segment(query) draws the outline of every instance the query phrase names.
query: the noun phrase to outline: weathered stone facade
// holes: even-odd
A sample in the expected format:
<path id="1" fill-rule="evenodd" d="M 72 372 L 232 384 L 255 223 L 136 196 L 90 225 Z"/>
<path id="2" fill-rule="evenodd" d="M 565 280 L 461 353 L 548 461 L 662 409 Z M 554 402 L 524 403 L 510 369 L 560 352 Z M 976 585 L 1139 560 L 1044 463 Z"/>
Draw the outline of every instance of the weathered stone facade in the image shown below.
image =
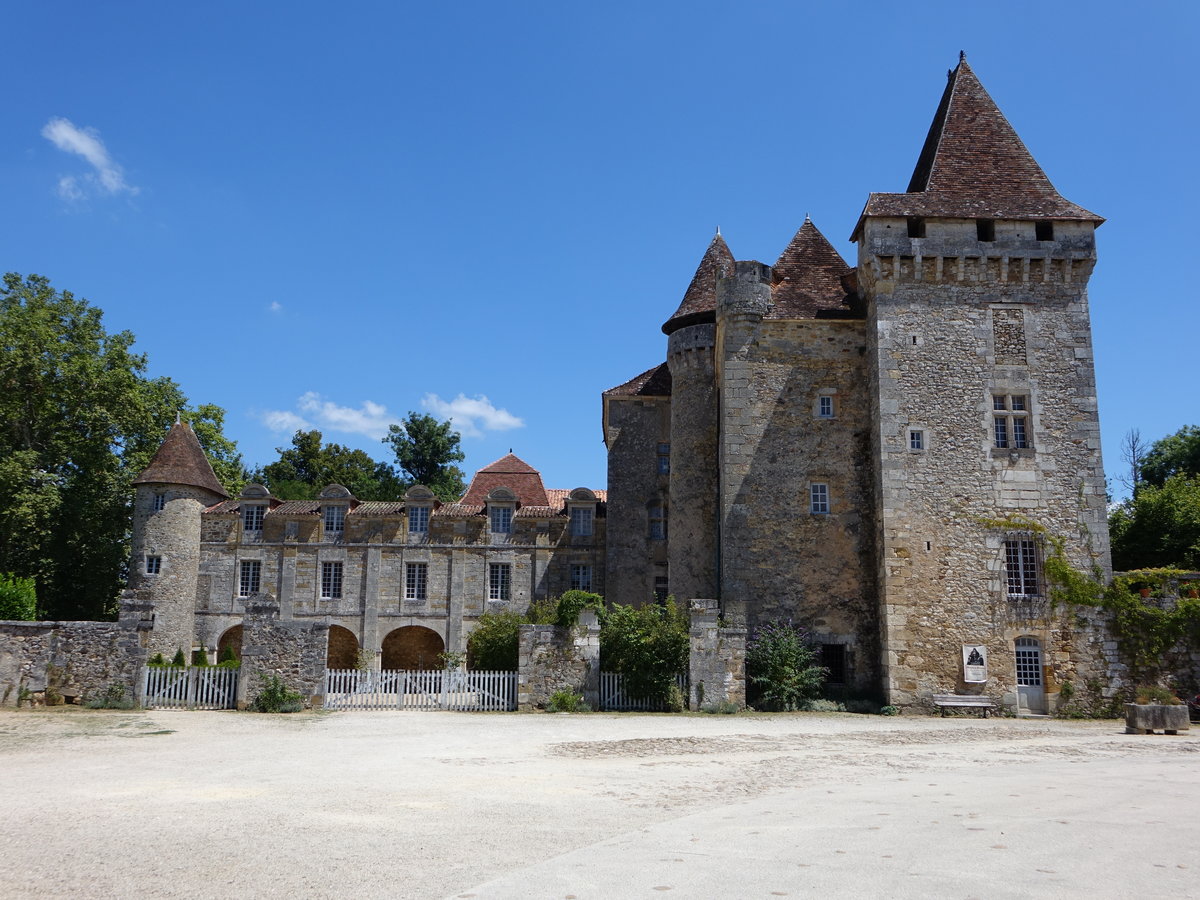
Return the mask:
<path id="1" fill-rule="evenodd" d="M 568 691 L 582 695 L 584 702 L 592 709 L 599 709 L 600 647 L 598 618 L 593 610 L 585 610 L 580 613 L 578 624 L 569 628 L 553 625 L 521 625 L 519 631 L 518 708 L 524 710 L 545 708 L 555 692 Z"/>
<path id="2" fill-rule="evenodd" d="M 720 606 L 716 599 L 694 599 L 690 603 L 689 654 L 689 708 L 693 710 L 705 710 L 731 704 L 739 708 L 746 705 L 745 659 L 747 630 L 744 621 L 744 612 L 731 603 L 725 612 L 726 621 L 722 621 Z"/>
<path id="3" fill-rule="evenodd" d="M 134 699 L 138 686 L 138 674 L 146 657 L 138 631 L 115 623 L 89 622 L 6 622 L 0 622 L 0 705 L 15 705 L 26 692 L 44 694 L 49 686 L 58 691 L 66 702 L 79 702 L 104 694 L 110 685 L 122 685 L 130 699 Z"/>
<path id="4" fill-rule="evenodd" d="M 267 594 L 256 594 L 244 600 L 243 642 L 238 690 L 239 705 L 244 708 L 257 692 L 264 678 L 276 675 L 292 690 L 309 700 L 322 693 L 329 639 L 329 625 L 322 621 L 281 621 L 280 604 Z"/>

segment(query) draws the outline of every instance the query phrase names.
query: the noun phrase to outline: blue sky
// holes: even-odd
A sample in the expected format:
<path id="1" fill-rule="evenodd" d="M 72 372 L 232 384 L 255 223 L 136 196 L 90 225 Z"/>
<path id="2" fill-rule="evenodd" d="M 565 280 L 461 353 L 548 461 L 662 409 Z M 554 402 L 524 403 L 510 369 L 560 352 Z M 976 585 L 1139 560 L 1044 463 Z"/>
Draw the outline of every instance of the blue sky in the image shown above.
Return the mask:
<path id="1" fill-rule="evenodd" d="M 249 464 L 269 462 L 299 425 L 386 459 L 379 437 L 410 409 L 455 416 L 471 471 L 512 450 L 542 470 L 548 487 L 605 486 L 599 394 L 665 359 L 660 324 L 672 313 L 717 225 L 738 258 L 773 262 L 807 214 L 851 263 L 850 232 L 869 191 L 904 190 L 946 80 L 960 49 L 1063 196 L 1105 216 L 1091 292 L 1105 458 L 1110 478 L 1121 475 L 1120 439 L 1132 427 L 1152 440 L 1200 420 L 1194 395 L 1199 317 L 1195 276 L 1198 8 L 1195 3 L 1093 3 L 929 4 L 924 5 L 759 3 L 276 3 L 12 3 L 3 15 L 7 90 L 0 154 L 0 268 L 46 276 L 103 309 L 109 330 L 132 329 L 153 370 L 178 380 L 192 401 L 218 403 Z"/>

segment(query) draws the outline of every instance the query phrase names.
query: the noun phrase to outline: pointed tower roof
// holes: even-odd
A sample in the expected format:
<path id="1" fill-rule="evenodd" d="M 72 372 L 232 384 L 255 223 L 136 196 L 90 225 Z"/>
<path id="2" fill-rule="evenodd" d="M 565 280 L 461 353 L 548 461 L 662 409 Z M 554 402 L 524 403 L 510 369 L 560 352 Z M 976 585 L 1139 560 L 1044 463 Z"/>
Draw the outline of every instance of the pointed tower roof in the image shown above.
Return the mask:
<path id="1" fill-rule="evenodd" d="M 549 502 L 540 474 L 537 470 L 511 452 L 500 459 L 477 471 L 460 504 L 481 506 L 485 504 L 489 493 L 497 487 L 506 487 L 514 492 L 522 506 L 548 506 Z"/>
<path id="2" fill-rule="evenodd" d="M 948 73 L 948 82 L 905 194 L 871 193 L 863 216 L 922 216 L 962 218 L 1071 219 L 1103 223 L 1103 218 L 1061 197 L 967 63 L 964 55 L 955 69 Z"/>
<path id="3" fill-rule="evenodd" d="M 623 384 L 607 390 L 603 392 L 603 396 L 671 396 L 672 381 L 668 364 L 665 362 L 636 376 Z"/>
<path id="4" fill-rule="evenodd" d="M 206 457 L 194 432 L 186 422 L 176 420 L 148 466 L 132 483 L 136 485 L 152 483 L 177 484 L 203 488 L 225 499 L 229 496 L 216 477 Z"/>
<path id="5" fill-rule="evenodd" d="M 767 318 L 850 318 L 859 317 L 850 307 L 850 299 L 843 284 L 843 279 L 852 269 L 808 217 L 773 266 L 772 300 L 773 306 Z"/>
<path id="6" fill-rule="evenodd" d="M 719 279 L 733 273 L 734 258 L 719 230 L 708 247 L 678 308 L 662 327 L 662 331 L 668 335 L 678 329 L 689 325 L 715 321 L 716 297 L 716 284 Z"/>

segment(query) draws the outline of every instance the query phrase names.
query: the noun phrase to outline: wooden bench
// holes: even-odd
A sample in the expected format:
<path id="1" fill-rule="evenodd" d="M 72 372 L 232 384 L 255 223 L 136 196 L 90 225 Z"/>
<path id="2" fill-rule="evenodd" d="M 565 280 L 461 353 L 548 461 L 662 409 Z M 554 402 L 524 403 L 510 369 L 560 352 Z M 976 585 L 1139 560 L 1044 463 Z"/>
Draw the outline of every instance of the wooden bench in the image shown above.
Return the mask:
<path id="1" fill-rule="evenodd" d="M 996 701 L 989 697 L 980 695 L 936 694 L 931 697 L 934 705 L 940 708 L 943 718 L 946 714 L 947 708 L 981 708 L 984 719 L 988 717 L 989 710 L 995 709 L 998 705 Z"/>

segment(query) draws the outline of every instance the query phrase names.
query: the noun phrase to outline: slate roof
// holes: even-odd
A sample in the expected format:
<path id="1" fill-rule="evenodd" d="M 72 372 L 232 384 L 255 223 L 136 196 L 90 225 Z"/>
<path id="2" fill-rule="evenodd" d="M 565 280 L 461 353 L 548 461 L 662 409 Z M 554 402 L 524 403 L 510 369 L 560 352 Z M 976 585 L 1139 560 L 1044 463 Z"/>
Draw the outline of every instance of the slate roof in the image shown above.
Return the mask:
<path id="1" fill-rule="evenodd" d="M 510 452 L 500 459 L 477 471 L 461 501 L 465 505 L 483 505 L 489 493 L 497 487 L 506 487 L 515 493 L 521 506 L 548 506 L 547 498 L 540 474 L 537 470 Z"/>
<path id="2" fill-rule="evenodd" d="M 715 321 L 716 297 L 716 286 L 719 279 L 733 274 L 734 258 L 719 230 L 710 243 L 677 310 L 662 327 L 662 331 L 668 335 L 678 329 L 689 325 Z"/>
<path id="3" fill-rule="evenodd" d="M 963 57 L 950 75 L 906 193 L 871 193 L 855 231 L 856 238 L 863 216 L 1029 219 L 1067 219 L 1103 222 L 1103 218 L 1061 197 L 969 66 Z"/>
<path id="4" fill-rule="evenodd" d="M 171 428 L 146 469 L 134 480 L 132 484 L 177 484 L 203 488 L 223 498 L 230 496 L 217 479 L 191 427 L 185 422 L 177 421 Z"/>
<path id="5" fill-rule="evenodd" d="M 855 318 L 861 316 L 852 305 L 854 298 L 849 295 L 842 281 L 852 269 L 808 217 L 773 266 L 772 307 L 766 318 Z"/>
<path id="6" fill-rule="evenodd" d="M 603 396 L 670 396 L 672 386 L 671 375 L 668 366 L 665 362 L 640 374 L 623 384 L 605 391 Z"/>

